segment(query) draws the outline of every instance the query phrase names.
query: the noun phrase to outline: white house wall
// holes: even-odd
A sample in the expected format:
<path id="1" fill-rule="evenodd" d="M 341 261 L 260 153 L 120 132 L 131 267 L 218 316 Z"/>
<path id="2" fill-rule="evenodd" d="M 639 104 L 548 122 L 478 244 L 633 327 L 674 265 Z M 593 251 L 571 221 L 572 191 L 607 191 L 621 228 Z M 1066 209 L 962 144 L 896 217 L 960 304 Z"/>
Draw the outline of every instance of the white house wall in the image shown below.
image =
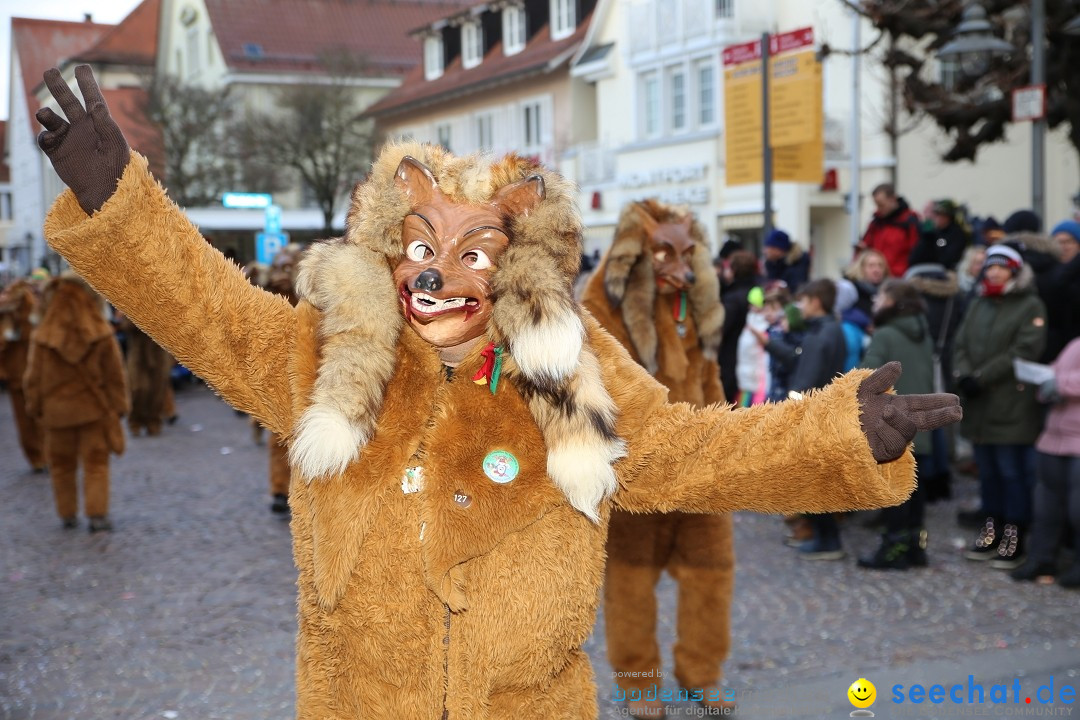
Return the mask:
<path id="1" fill-rule="evenodd" d="M 9 162 L 12 178 L 17 180 L 12 187 L 13 221 L 9 236 L 11 245 L 24 245 L 29 238 L 30 250 L 27 265 L 19 269 L 25 273 L 40 263 L 46 251 L 43 235 L 43 224 L 47 208 L 42 185 L 42 154 L 36 143 L 37 122 L 29 113 L 18 55 L 12 50 L 8 135 L 10 151 Z"/>

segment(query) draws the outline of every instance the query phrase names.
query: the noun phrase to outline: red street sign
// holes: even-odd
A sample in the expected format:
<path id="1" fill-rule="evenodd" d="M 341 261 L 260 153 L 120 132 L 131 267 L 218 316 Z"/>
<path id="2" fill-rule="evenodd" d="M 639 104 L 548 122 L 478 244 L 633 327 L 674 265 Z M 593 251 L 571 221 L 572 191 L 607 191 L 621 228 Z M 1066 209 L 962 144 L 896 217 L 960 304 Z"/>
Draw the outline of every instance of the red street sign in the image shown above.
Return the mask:
<path id="1" fill-rule="evenodd" d="M 812 27 L 806 27 L 792 31 L 770 36 L 770 54 L 775 54 L 800 49 L 807 47 L 812 47 L 814 43 L 814 35 Z"/>
<path id="2" fill-rule="evenodd" d="M 770 36 L 770 55 L 775 55 L 781 53 L 813 46 L 814 42 L 813 27 L 804 27 L 796 30 Z M 761 44 L 760 39 L 726 47 L 722 54 L 724 66 L 735 65 L 761 59 Z"/>
<path id="3" fill-rule="evenodd" d="M 723 51 L 723 65 L 735 65 L 747 62 L 761 59 L 761 40 L 757 40 L 727 47 Z"/>

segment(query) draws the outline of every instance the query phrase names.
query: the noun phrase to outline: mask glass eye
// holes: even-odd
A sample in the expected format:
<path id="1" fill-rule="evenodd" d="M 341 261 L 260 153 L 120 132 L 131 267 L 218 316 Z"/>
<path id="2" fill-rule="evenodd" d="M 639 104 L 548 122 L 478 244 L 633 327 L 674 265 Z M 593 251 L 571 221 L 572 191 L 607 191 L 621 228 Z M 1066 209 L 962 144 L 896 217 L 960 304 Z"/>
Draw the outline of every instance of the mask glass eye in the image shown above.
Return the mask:
<path id="1" fill-rule="evenodd" d="M 481 250 L 472 250 L 462 255 L 462 262 L 468 267 L 474 270 L 480 270 L 489 268 L 491 264 L 489 257 Z"/>
<path id="2" fill-rule="evenodd" d="M 654 253 L 654 259 L 658 262 L 665 262 L 667 255 L 667 250 L 659 250 Z"/>
<path id="3" fill-rule="evenodd" d="M 430 247 L 422 241 L 417 240 L 410 243 L 406 251 L 406 255 L 410 260 L 417 261 L 421 261 L 430 259 L 435 255 Z"/>

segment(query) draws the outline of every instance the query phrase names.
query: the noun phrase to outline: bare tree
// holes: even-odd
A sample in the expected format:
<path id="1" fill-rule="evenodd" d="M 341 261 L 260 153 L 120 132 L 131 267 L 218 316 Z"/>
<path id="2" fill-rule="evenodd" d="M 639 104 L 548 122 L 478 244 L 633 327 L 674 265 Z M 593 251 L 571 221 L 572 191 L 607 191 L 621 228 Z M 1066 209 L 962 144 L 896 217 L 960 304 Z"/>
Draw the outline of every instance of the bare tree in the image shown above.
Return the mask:
<path id="1" fill-rule="evenodd" d="M 879 30 L 888 34 L 893 41 L 883 63 L 899 75 L 903 102 L 908 111 L 925 113 L 948 134 L 951 145 L 942 158 L 946 161 L 974 160 L 980 146 L 1004 140 L 1011 118 L 1011 90 L 1027 84 L 1030 76 L 1030 22 L 1026 3 L 1009 0 L 981 0 L 989 19 L 1000 35 L 1016 48 L 1016 52 L 992 58 L 984 72 L 974 75 L 957 73 L 946 76 L 929 72 L 934 68 L 928 64 L 938 49 L 948 41 L 961 19 L 966 0 L 862 0 L 860 8 Z M 1062 28 L 1079 11 L 1073 0 L 1046 0 L 1047 36 L 1034 41 L 1046 43 L 1047 121 L 1050 128 L 1068 124 L 1070 141 L 1079 152 L 1080 148 L 1080 39 L 1066 35 Z"/>
<path id="2" fill-rule="evenodd" d="M 147 91 L 145 113 L 149 121 L 160 131 L 163 154 L 164 185 L 173 200 L 183 206 L 203 206 L 219 202 L 222 193 L 233 188 L 238 174 L 235 134 L 232 129 L 233 101 L 228 88 L 210 90 L 184 83 L 173 75 L 149 77 L 144 84 Z"/>
<path id="3" fill-rule="evenodd" d="M 333 235 L 332 218 L 348 190 L 364 175 L 372 157 L 374 138 L 371 122 L 360 117 L 364 108 L 354 80 L 365 75 L 365 62 L 346 52 L 338 51 L 325 54 L 320 60 L 326 74 L 308 84 L 280 88 L 276 93 L 277 107 L 273 113 L 253 112 L 246 120 L 242 134 L 245 156 L 266 168 L 287 168 L 293 171 L 314 197 L 323 215 L 325 234 Z"/>

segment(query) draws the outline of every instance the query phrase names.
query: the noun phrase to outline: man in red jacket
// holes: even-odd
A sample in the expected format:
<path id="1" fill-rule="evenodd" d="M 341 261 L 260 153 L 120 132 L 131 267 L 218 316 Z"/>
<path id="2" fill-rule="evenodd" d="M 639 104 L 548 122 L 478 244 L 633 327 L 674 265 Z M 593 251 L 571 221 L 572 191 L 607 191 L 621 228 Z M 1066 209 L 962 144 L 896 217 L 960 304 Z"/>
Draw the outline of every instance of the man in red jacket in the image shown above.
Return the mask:
<path id="1" fill-rule="evenodd" d="M 857 252 L 867 249 L 874 249 L 882 253 L 887 259 L 890 272 L 893 277 L 902 277 L 908 268 L 910 255 L 919 238 L 919 219 L 916 213 L 911 210 L 905 200 L 897 195 L 893 184 L 885 183 L 873 188 L 872 197 L 877 208 L 861 242 L 857 247 Z"/>

